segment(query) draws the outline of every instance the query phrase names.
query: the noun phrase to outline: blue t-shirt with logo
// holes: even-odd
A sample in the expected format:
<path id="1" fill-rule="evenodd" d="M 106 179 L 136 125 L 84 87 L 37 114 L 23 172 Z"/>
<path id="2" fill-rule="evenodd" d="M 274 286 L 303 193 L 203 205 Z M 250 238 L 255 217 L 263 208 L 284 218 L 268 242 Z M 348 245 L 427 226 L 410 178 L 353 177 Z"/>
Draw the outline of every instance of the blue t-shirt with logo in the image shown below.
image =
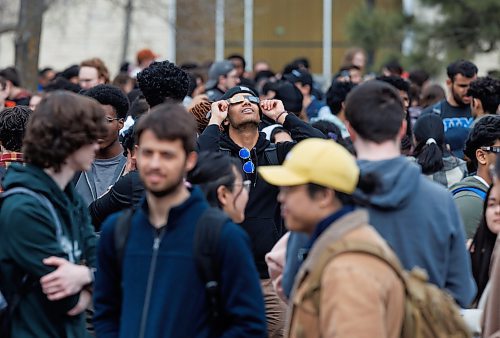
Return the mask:
<path id="1" fill-rule="evenodd" d="M 432 113 L 439 115 L 442 118 L 444 127 L 446 144 L 449 144 L 452 150 L 463 150 L 463 148 L 474 119 L 471 114 L 471 109 L 469 105 L 463 106 L 451 106 L 446 99 L 445 99 L 425 109 L 422 113 L 422 115 Z"/>

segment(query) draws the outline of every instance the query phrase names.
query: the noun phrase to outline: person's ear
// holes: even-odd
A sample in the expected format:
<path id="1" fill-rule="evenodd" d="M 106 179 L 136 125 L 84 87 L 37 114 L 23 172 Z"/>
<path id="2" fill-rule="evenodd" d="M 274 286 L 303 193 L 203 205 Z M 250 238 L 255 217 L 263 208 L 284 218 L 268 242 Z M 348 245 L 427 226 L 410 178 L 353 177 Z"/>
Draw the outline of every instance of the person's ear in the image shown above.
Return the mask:
<path id="1" fill-rule="evenodd" d="M 487 163 L 487 156 L 485 151 L 479 148 L 477 148 L 475 153 L 478 163 L 482 165 L 486 165 Z"/>
<path id="2" fill-rule="evenodd" d="M 222 207 L 226 206 L 228 203 L 228 194 L 229 192 L 226 186 L 221 185 L 221 186 L 218 187 L 216 191 L 217 195 L 217 198 Z"/>
<path id="3" fill-rule="evenodd" d="M 187 155 L 186 162 L 186 171 L 191 171 L 195 166 L 197 162 L 198 156 L 196 152 L 194 150 Z"/>
<path id="4" fill-rule="evenodd" d="M 447 80 L 446 78 L 446 84 L 448 88 L 452 88 L 451 87 L 453 83 L 452 80 L 448 78 Z"/>
<path id="5" fill-rule="evenodd" d="M 334 191 L 330 189 L 322 189 L 316 193 L 315 198 L 317 202 L 317 205 L 321 208 L 325 208 L 331 206 L 336 196 Z"/>
<path id="6" fill-rule="evenodd" d="M 398 140 L 402 140 L 405 135 L 406 135 L 407 129 L 407 122 L 404 118 L 401 125 L 401 126 L 398 133 Z"/>
<path id="7" fill-rule="evenodd" d="M 345 125 L 350 135 L 351 141 L 354 142 L 356 141 L 357 137 L 357 133 L 354 129 L 347 120 L 345 123 Z"/>

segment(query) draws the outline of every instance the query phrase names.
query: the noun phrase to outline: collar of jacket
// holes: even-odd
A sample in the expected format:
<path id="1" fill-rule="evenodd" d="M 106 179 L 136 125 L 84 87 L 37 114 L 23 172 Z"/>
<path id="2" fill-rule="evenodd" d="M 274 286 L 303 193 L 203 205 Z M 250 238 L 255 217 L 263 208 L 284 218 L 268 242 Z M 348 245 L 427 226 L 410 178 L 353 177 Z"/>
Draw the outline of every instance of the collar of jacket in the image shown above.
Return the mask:
<path id="1" fill-rule="evenodd" d="M 369 219 L 368 212 L 364 209 L 356 209 L 356 210 L 347 214 L 333 222 L 317 239 L 310 251 L 307 258 L 303 264 L 295 281 L 299 281 L 303 279 L 304 274 L 309 271 L 325 249 L 333 243 L 340 240 L 342 238 L 348 233 L 364 225 L 367 225 Z"/>
<path id="2" fill-rule="evenodd" d="M 230 138 L 228 134 L 224 132 L 222 134 L 220 146 L 224 148 L 230 149 L 232 153 L 236 154 L 237 157 L 238 152 L 241 148 L 243 148 L 238 145 Z M 266 138 L 266 137 L 265 133 L 261 132 L 259 132 L 259 136 L 257 142 L 255 146 L 257 153 L 261 153 L 262 152 L 268 147 L 270 143 Z"/>

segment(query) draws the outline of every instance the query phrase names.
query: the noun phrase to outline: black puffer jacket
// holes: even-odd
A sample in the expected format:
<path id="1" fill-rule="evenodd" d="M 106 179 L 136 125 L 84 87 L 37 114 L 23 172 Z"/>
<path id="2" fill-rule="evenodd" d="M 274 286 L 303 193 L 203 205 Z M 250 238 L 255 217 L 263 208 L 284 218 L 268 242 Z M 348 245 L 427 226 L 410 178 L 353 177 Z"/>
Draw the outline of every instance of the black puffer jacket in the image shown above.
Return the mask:
<path id="1" fill-rule="evenodd" d="M 265 256 L 279 239 L 286 231 L 280 213 L 280 207 L 277 201 L 278 188 L 267 183 L 257 174 L 244 174 L 253 182 L 245 212 L 245 220 L 241 225 L 246 231 L 250 237 L 255 261 L 261 279 L 269 278 L 268 270 L 265 261 Z M 238 152 L 242 148 L 231 140 L 227 133 L 221 133 L 217 125 L 209 125 L 198 139 L 198 151 L 219 151 L 223 149 L 229 150 L 232 157 L 239 159 Z M 293 139 L 298 142 L 304 139 L 312 137 L 325 138 L 321 132 L 302 121 L 293 114 L 288 114 L 282 127 L 290 131 Z M 270 142 L 266 139 L 264 133 L 260 133 L 257 143 L 251 151 L 252 160 L 256 167 L 272 165 L 264 152 L 270 146 Z M 281 164 L 288 153 L 297 142 L 276 143 L 277 162 Z M 240 159 L 243 166 L 244 161 Z"/>

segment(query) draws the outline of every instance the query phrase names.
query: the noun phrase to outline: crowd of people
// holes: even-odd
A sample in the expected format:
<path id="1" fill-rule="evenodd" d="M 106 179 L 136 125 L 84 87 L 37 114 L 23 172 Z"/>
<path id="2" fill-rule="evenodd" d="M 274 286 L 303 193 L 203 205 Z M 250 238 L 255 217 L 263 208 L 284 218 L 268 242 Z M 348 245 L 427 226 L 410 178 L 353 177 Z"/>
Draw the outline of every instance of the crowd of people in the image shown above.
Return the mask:
<path id="1" fill-rule="evenodd" d="M 0 321 L 3 337 L 397 337 L 407 328 L 407 286 L 399 270 L 423 269 L 429 282 L 449 297 L 469 328 L 465 336 L 500 337 L 500 245 L 497 236 L 500 231 L 500 80 L 492 76 L 478 77 L 478 68 L 469 60 L 458 60 L 447 65 L 446 91 L 421 70 L 406 72 L 396 60 L 386 63 L 378 76 L 367 75 L 363 49 L 349 50 L 325 93 L 315 80 L 306 57 L 294 60 L 276 74 L 264 60 L 256 63 L 250 73 L 243 57 L 236 54 L 205 67 L 194 63 L 175 65 L 147 49 L 138 52 L 136 65 L 124 64 L 114 80 L 102 59 L 92 58 L 59 72 L 47 67 L 39 72 L 39 90 L 34 94 L 23 88 L 14 66 L 0 70 L 0 296 Z"/>

